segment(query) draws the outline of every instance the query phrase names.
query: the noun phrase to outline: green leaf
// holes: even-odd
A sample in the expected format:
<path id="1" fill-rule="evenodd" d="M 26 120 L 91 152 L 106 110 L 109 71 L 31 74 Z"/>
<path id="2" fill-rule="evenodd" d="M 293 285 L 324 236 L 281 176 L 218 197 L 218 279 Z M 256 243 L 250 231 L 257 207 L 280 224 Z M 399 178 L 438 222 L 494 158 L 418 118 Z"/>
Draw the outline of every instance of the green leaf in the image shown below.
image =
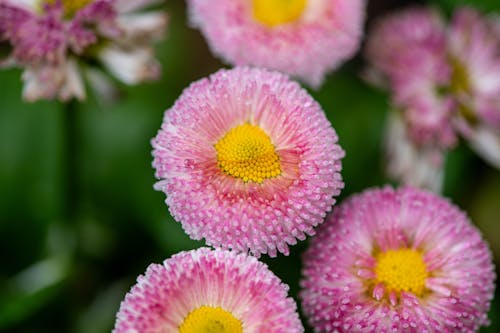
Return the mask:
<path id="1" fill-rule="evenodd" d="M 496 0 L 436 0 L 431 3 L 434 3 L 445 9 L 448 13 L 452 13 L 456 8 L 464 6 L 469 6 L 485 12 L 496 11 L 500 11 L 500 1 Z"/>
<path id="2" fill-rule="evenodd" d="M 0 301 L 0 330 L 6 328 L 25 319 L 49 302 L 62 285 L 69 273 L 68 262 L 66 258 L 58 256 L 38 262 L 27 268 L 9 280 L 3 287 L 1 291 L 2 297 Z"/>

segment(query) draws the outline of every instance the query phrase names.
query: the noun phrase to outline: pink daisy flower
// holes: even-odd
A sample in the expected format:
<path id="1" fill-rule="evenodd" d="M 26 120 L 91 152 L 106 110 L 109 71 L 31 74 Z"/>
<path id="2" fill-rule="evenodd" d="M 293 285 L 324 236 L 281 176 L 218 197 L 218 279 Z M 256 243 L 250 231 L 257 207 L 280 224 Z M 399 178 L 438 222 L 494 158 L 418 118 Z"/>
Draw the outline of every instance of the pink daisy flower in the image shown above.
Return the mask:
<path id="1" fill-rule="evenodd" d="M 483 122 L 487 123 L 500 130 L 500 32 L 496 28 L 498 17 L 484 17 L 478 12 L 471 8 L 461 8 L 454 13 L 450 29 L 449 48 L 454 70 L 453 75 L 452 87 L 462 105 L 461 111 L 473 113 L 465 116 L 478 118 Z"/>
<path id="2" fill-rule="evenodd" d="M 493 296 L 495 275 L 490 252 L 479 232 L 470 222 L 464 213 L 448 201 L 434 194 L 412 188 L 394 189 L 387 187 L 383 189 L 373 189 L 352 197 L 337 208 L 318 231 L 304 257 L 304 264 L 301 297 L 305 314 L 317 332 L 476 332 L 480 327 L 488 324 L 487 313 Z"/>
<path id="3" fill-rule="evenodd" d="M 387 169 L 391 177 L 408 184 L 439 190 L 441 186 L 442 168 L 445 152 L 456 145 L 458 133 L 464 136 L 475 150 L 486 160 L 500 169 L 500 20 L 496 17 L 484 17 L 471 8 L 463 8 L 456 11 L 450 26 L 446 26 L 438 13 L 429 8 L 411 8 L 384 18 L 377 23 L 367 41 L 366 56 L 371 66 L 366 72 L 366 79 L 391 90 L 392 104 L 400 115 L 390 116 L 389 120 L 386 150 L 390 158 Z"/>
<path id="4" fill-rule="evenodd" d="M 337 135 L 319 105 L 305 90 L 282 74 L 261 69 L 244 67 L 220 71 L 191 85 L 165 114 L 162 128 L 152 142 L 156 177 L 160 179 L 155 188 L 166 192 L 166 202 L 173 217 L 182 223 L 184 230 L 194 239 L 204 238 L 209 245 L 250 252 L 257 256 L 264 252 L 274 257 L 279 252 L 289 254 L 288 246 L 314 233 L 314 227 L 321 223 L 335 201 L 333 197 L 339 194 L 343 184 L 340 173 L 343 151 L 337 143 Z"/>
<path id="5" fill-rule="evenodd" d="M 206 38 L 210 47 L 214 53 L 233 65 L 253 65 L 281 71 L 294 76 L 314 87 L 321 85 L 325 75 L 336 68 L 344 61 L 353 56 L 358 48 L 362 34 L 365 6 L 365 0 L 287 0 L 214 0 L 210 1 L 198 0 L 188 0 L 191 23 L 200 29 Z"/>
<path id="6" fill-rule="evenodd" d="M 447 87 L 451 79 L 452 73 L 448 60 L 446 33 L 446 28 L 443 21 L 436 11 L 421 7 L 415 7 L 395 13 L 383 18 L 376 23 L 367 41 L 366 56 L 371 66 L 367 72 L 367 78 L 374 83 L 390 89 L 393 108 L 388 117 L 385 142 L 387 172 L 390 177 L 408 185 L 427 188 L 439 192 L 442 184 L 444 155 L 446 150 L 456 145 L 457 137 L 453 119 L 455 115 L 455 102 Z"/>
<path id="7" fill-rule="evenodd" d="M 438 12 L 429 8 L 421 7 L 413 7 L 387 15 L 377 20 L 371 30 L 366 43 L 365 56 L 378 74 L 392 79 L 392 75 L 398 75 L 400 71 L 407 70 L 414 72 L 419 72 L 412 65 L 426 65 L 426 59 L 421 59 L 422 57 L 427 58 L 428 54 L 442 54 L 445 50 L 446 45 L 445 26 Z M 412 44 L 413 51 L 407 47 Z M 441 74 L 446 77 L 446 71 Z"/>
<path id="8" fill-rule="evenodd" d="M 23 96 L 26 100 L 49 99 L 57 98 L 64 101 L 73 98 L 81 100 L 86 98 L 82 74 L 86 75 L 93 84 L 102 87 L 111 84 L 94 63 L 98 63 L 125 84 L 134 84 L 142 81 L 154 79 L 159 75 L 159 66 L 153 55 L 151 43 L 163 36 L 167 21 L 166 14 L 156 11 L 140 12 L 141 9 L 159 1 L 155 0 L 82 0 L 78 1 L 60 0 L 0 0 L 0 41 L 7 41 L 12 50 L 8 58 L 0 61 L 0 66 L 15 65 L 25 68 L 22 78 L 25 82 Z"/>
<path id="9" fill-rule="evenodd" d="M 296 310 L 296 303 L 287 295 L 288 286 L 282 283 L 265 265 L 253 257 L 224 250 L 212 250 L 203 248 L 195 250 L 182 252 L 164 261 L 163 265 L 151 264 L 144 275 L 139 277 L 136 284 L 126 296 L 120 307 L 113 332 L 118 333 L 143 333 L 170 332 L 189 333 L 193 332 L 246 333 L 299 333 L 304 331 Z"/>
<path id="10" fill-rule="evenodd" d="M 462 119 L 460 131 L 478 153 L 493 165 L 500 168 L 500 28 L 500 19 L 496 17 L 489 17 L 483 16 L 472 8 L 461 8 L 454 13 L 449 35 L 449 50 L 453 71 L 451 89 L 456 96 L 459 105 L 458 109 Z"/>
<path id="11" fill-rule="evenodd" d="M 454 104 L 451 95 L 443 92 L 443 87 L 447 86 L 451 77 L 451 69 L 448 63 L 447 55 L 446 32 L 444 24 L 436 12 L 427 8 L 411 8 L 385 17 L 376 24 L 367 40 L 366 56 L 372 65 L 371 74 L 377 82 L 384 82 L 392 91 L 393 105 L 404 113 L 404 119 L 407 124 L 409 137 L 417 145 L 432 145 L 445 148 L 449 148 L 456 144 L 456 135 L 451 122 Z"/>

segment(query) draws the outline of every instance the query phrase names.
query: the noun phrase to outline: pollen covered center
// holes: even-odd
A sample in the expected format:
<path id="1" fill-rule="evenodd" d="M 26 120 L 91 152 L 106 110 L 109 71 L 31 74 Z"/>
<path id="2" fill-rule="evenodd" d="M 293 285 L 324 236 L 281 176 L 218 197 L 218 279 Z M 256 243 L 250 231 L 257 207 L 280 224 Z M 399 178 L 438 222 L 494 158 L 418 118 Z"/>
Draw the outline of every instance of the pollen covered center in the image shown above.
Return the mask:
<path id="1" fill-rule="evenodd" d="M 214 146 L 217 152 L 217 159 L 219 168 L 226 174 L 241 179 L 246 182 L 251 182 L 262 183 L 264 180 L 279 176 L 282 172 L 279 157 L 269 137 L 260 127 L 246 123 L 233 128 L 221 139 Z"/>
<path id="2" fill-rule="evenodd" d="M 74 16 L 76 12 L 83 8 L 95 0 L 61 0 L 64 10 L 64 16 L 69 18 Z M 45 0 L 44 2 L 49 4 L 53 4 L 56 3 L 56 0 Z"/>
<path id="3" fill-rule="evenodd" d="M 231 313 L 219 307 L 202 306 L 190 312 L 179 327 L 179 333 L 242 333 L 243 331 L 241 321 L 233 316 Z"/>
<path id="4" fill-rule="evenodd" d="M 465 65 L 458 59 L 454 57 L 450 57 L 450 61 L 452 69 L 451 86 L 450 88 L 452 93 L 460 95 L 466 94 L 467 95 L 471 94 L 471 83 L 468 71 Z M 476 120 L 476 116 L 470 105 L 462 102 L 458 104 L 458 109 L 461 115 L 467 120 L 473 124 Z"/>
<path id="5" fill-rule="evenodd" d="M 412 293 L 420 297 L 424 291 L 426 278 L 428 277 L 428 272 L 422 257 L 421 253 L 413 249 L 403 248 L 404 249 L 392 250 L 379 253 L 376 257 L 376 264 L 375 271 L 377 283 L 384 283 L 387 289 L 391 291 L 399 292 L 403 291 Z"/>
<path id="6" fill-rule="evenodd" d="M 259 22 L 270 27 L 295 21 L 301 16 L 306 6 L 307 0 L 252 0 L 253 4 L 253 14 L 255 19 Z"/>
<path id="7" fill-rule="evenodd" d="M 466 68 L 459 59 L 451 57 L 450 60 L 452 67 L 451 90 L 455 93 L 468 93 L 470 89 L 469 75 Z"/>

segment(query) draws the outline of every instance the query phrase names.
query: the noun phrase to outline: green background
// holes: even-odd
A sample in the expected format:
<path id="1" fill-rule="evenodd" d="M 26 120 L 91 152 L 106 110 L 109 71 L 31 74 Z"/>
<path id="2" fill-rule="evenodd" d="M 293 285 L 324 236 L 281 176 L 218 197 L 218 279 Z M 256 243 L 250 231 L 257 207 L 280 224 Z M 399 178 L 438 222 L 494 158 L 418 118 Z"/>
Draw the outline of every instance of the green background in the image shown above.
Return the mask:
<path id="1" fill-rule="evenodd" d="M 25 103 L 21 99 L 22 85 L 19 68 L 0 71 L 0 332 L 60 332 L 97 333 L 110 331 L 120 302 L 137 277 L 152 262 L 159 263 L 178 251 L 200 247 L 203 243 L 190 240 L 175 221 L 168 215 L 164 194 L 153 190 L 154 179 L 150 141 L 159 129 L 163 113 L 190 83 L 225 66 L 211 55 L 200 33 L 188 27 L 184 1 L 168 0 L 164 8 L 170 15 L 168 38 L 157 46 L 158 56 L 163 65 L 162 80 L 134 87 L 121 87 L 121 99 L 115 103 L 100 101 L 90 91 L 88 100 L 82 104 L 71 103 L 69 107 L 56 102 Z M 363 61 L 359 55 L 329 77 L 320 90 L 310 92 L 320 102 L 340 137 L 340 143 L 347 153 L 343 163 L 343 175 L 346 186 L 339 200 L 364 188 L 385 185 L 388 181 L 383 172 L 381 142 L 388 105 L 386 93 L 374 89 L 360 80 Z M 490 167 L 472 153 L 464 142 L 450 153 L 447 161 L 444 194 L 465 210 L 482 231 L 499 263 L 500 255 L 500 172 Z M 307 245 L 307 241 L 294 246 L 289 257 L 263 258 L 273 271 L 291 287 L 291 296 L 296 297 L 300 272 L 300 255 Z M 500 11 L 500 2 L 496 0 L 437 0 L 427 2 L 450 13 L 459 4 L 468 3 L 485 11 Z M 378 16 L 413 1 L 373 1 L 369 3 L 368 25 Z M 495 299 L 490 315 L 493 324 L 481 332 L 500 332 L 500 303 Z"/>

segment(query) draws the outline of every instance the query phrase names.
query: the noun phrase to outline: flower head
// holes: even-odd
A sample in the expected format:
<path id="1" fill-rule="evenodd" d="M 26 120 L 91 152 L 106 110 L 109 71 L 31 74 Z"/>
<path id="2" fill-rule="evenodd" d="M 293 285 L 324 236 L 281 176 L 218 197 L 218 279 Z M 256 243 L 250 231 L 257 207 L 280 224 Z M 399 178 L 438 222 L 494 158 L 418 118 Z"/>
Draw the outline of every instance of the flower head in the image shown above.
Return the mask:
<path id="1" fill-rule="evenodd" d="M 451 89 L 456 96 L 460 119 L 458 129 L 463 136 L 469 141 L 471 145 L 479 154 L 493 165 L 500 169 L 500 39 L 499 18 L 485 16 L 473 9 L 465 7 L 459 9 L 455 12 L 450 26 L 449 49 L 449 56 L 453 71 L 453 75 L 451 83 Z"/>
<path id="2" fill-rule="evenodd" d="M 22 78 L 25 82 L 23 97 L 28 100 L 57 98 L 67 100 L 74 97 L 81 100 L 86 97 L 81 70 L 91 68 L 95 72 L 97 62 L 111 72 L 120 80 L 127 84 L 132 84 L 156 78 L 159 73 L 159 66 L 152 54 L 151 43 L 163 35 L 167 20 L 166 15 L 159 12 L 135 12 L 157 0 L 81 0 L 77 1 L 55 0 L 28 0 L 22 1 L 0 0 L 0 40 L 8 41 L 12 50 L 8 59 L 3 60 L 4 65 L 13 64 L 26 68 Z"/>
<path id="3" fill-rule="evenodd" d="M 411 188 L 402 188 L 397 190 L 387 187 L 383 189 L 372 189 L 351 198 L 338 207 L 319 229 L 318 234 L 305 254 L 301 296 L 304 310 L 311 324 L 320 332 L 474 332 L 488 323 L 487 314 L 494 289 L 494 270 L 490 252 L 477 229 L 471 224 L 466 215 L 448 201 L 431 193 Z"/>
<path id="4" fill-rule="evenodd" d="M 191 85 L 165 114 L 162 128 L 152 142 L 156 176 L 161 179 L 155 187 L 167 194 L 166 202 L 174 218 L 182 223 L 184 230 L 194 239 L 206 238 L 207 244 L 258 254 L 265 253 L 275 256 L 277 251 L 288 254 L 288 246 L 314 233 L 314 227 L 322 222 L 343 186 L 340 174 L 343 151 L 337 144 L 337 135 L 318 104 L 296 83 L 279 73 L 255 68 L 236 68 L 232 70 L 222 70 Z"/>
<path id="5" fill-rule="evenodd" d="M 164 261 L 163 265 L 151 264 L 144 275 L 139 277 L 136 284 L 127 295 L 120 307 L 113 333 L 136 333 L 171 332 L 190 333 L 194 332 L 245 333 L 259 332 L 278 333 L 300 333 L 304 330 L 297 314 L 295 301 L 287 296 L 288 288 L 265 265 L 253 257 L 224 250 L 212 250 L 203 248 L 195 250 L 182 252 Z"/>
<path id="6" fill-rule="evenodd" d="M 453 75 L 448 60 L 446 26 L 437 12 L 428 8 L 414 7 L 387 16 L 377 21 L 367 41 L 366 56 L 371 66 L 367 73 L 367 79 L 390 90 L 393 109 L 388 117 L 385 143 L 387 171 L 390 177 L 409 185 L 428 188 L 439 192 L 442 183 L 444 152 L 457 144 L 457 133 L 454 127 L 455 105 L 454 98 L 447 87 Z"/>
<path id="7" fill-rule="evenodd" d="M 365 0 L 341 0 L 337 1 L 317 0 L 214 0 L 210 1 L 196 0 L 188 0 L 191 23 L 200 29 L 206 38 L 212 51 L 229 63 L 236 65 L 253 65 L 281 71 L 294 76 L 316 87 L 321 84 L 326 73 L 338 67 L 340 63 L 354 55 L 358 48 L 362 34 Z"/>
<path id="8" fill-rule="evenodd" d="M 451 77 L 451 70 L 447 60 L 447 54 L 446 31 L 444 23 L 436 12 L 430 9 L 416 7 L 390 15 L 377 22 L 367 42 L 366 55 L 373 68 L 377 81 L 384 82 L 391 89 L 394 106 L 403 112 L 405 121 L 408 127 L 408 135 L 415 144 L 420 146 L 429 145 L 446 148 L 452 147 L 456 142 L 456 135 L 452 125 L 451 119 L 453 115 L 453 101 L 450 95 L 443 92 L 443 87 L 447 85 Z"/>
<path id="9" fill-rule="evenodd" d="M 479 121 L 486 123 L 500 131 L 500 32 L 496 28 L 498 18 L 491 17 L 485 17 L 471 8 L 461 8 L 455 12 L 451 23 L 449 40 L 450 58 L 453 68 L 452 89 L 456 94 L 461 106 L 460 110 L 466 118 L 472 117 Z"/>

